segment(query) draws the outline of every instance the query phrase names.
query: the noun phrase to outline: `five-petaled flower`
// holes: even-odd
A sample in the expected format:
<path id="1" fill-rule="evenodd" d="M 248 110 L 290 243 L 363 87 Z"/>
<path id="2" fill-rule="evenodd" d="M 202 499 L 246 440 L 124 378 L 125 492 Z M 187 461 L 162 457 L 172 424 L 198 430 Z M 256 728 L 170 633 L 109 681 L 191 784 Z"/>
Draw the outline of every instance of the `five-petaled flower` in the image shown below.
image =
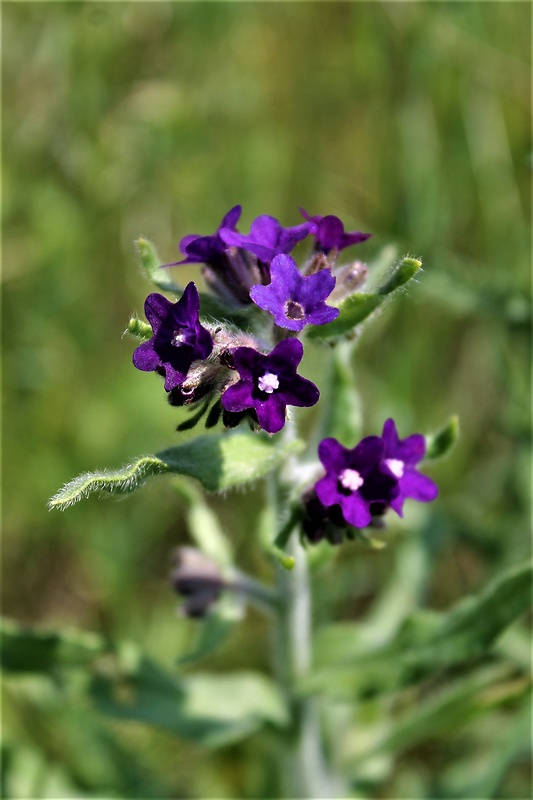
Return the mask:
<path id="1" fill-rule="evenodd" d="M 351 245 L 359 243 L 364 241 L 371 237 L 371 234 L 365 233 L 359 231 L 345 232 L 343 223 L 339 218 L 333 215 L 320 216 L 320 215 L 310 216 L 303 208 L 299 208 L 300 212 L 305 219 L 316 225 L 315 240 L 315 249 L 326 254 L 335 249 L 338 252 Z"/>
<path id="2" fill-rule="evenodd" d="M 245 249 L 252 253 L 264 264 L 269 264 L 276 255 L 290 253 L 297 243 L 307 237 L 310 233 L 314 233 L 317 227 L 314 222 L 307 222 L 297 226 L 284 228 L 274 217 L 267 215 L 261 215 L 252 221 L 249 235 L 241 234 L 229 227 L 221 228 L 219 232 L 221 238 L 228 246 L 234 246 Z"/>
<path id="3" fill-rule="evenodd" d="M 325 324 L 335 319 L 339 315 L 339 310 L 328 305 L 324 302 L 334 289 L 336 281 L 328 268 L 308 276 L 303 276 L 292 258 L 288 255 L 280 254 L 273 259 L 270 266 L 271 282 L 268 286 L 256 285 L 251 288 L 250 296 L 256 305 L 272 314 L 278 326 L 294 331 L 301 331 L 306 324 Z"/>
<path id="4" fill-rule="evenodd" d="M 384 425 L 382 436 L 370 436 L 365 438 L 352 450 L 345 448 L 334 438 L 323 439 L 319 444 L 318 455 L 327 473 L 315 485 L 314 490 L 328 517 L 338 523 L 339 518 L 349 525 L 359 528 L 365 527 L 371 523 L 373 518 L 380 517 L 389 507 L 403 517 L 403 503 L 407 497 L 422 502 L 430 502 L 438 495 L 438 488 L 432 480 L 416 471 L 415 467 L 424 457 L 426 448 L 425 437 L 417 433 L 400 441 L 393 419 L 388 419 Z M 314 516 L 322 526 L 323 511 L 317 514 L 312 508 Z"/>
<path id="5" fill-rule="evenodd" d="M 398 436 L 394 420 L 389 417 L 384 424 L 382 435 L 384 446 L 384 458 L 383 465 L 385 470 L 398 480 L 398 493 L 390 502 L 390 506 L 399 516 L 403 516 L 403 505 L 406 498 L 411 498 L 420 502 L 429 502 L 435 499 L 438 493 L 438 486 L 428 477 L 418 472 L 415 467 L 424 457 L 426 449 L 425 437 L 420 434 L 414 434 L 402 440 Z"/>
<path id="6" fill-rule="evenodd" d="M 222 396 L 221 401 L 223 408 L 230 412 L 251 411 L 256 417 L 260 427 L 269 433 L 276 433 L 284 427 L 287 405 L 310 407 L 317 403 L 319 396 L 319 391 L 313 383 L 297 374 L 296 370 L 303 356 L 303 344 L 293 337 L 282 341 L 267 356 L 249 347 L 238 347 L 233 352 L 233 363 L 241 379 L 228 387 Z"/>
<path id="7" fill-rule="evenodd" d="M 197 288 L 191 281 L 185 289 L 180 300 L 173 304 L 163 296 L 157 293 L 150 294 L 145 301 L 145 314 L 152 327 L 153 336 L 134 350 L 132 359 L 135 367 L 143 371 L 156 371 L 165 375 L 164 389 L 169 392 L 182 384 L 193 361 L 207 358 L 212 351 L 213 343 L 210 333 L 200 324 L 199 315 L 200 302 Z"/>
<path id="8" fill-rule="evenodd" d="M 380 463 L 383 457 L 384 449 L 383 439 L 377 436 L 370 436 L 365 438 L 353 449 L 344 448 L 335 438 L 328 438 L 321 441 L 318 448 L 318 454 L 327 474 L 316 483 L 315 490 L 320 501 L 326 508 L 339 505 L 345 522 L 358 528 L 366 527 L 372 520 L 373 506 L 383 504 L 388 505 L 397 485 L 397 479 L 380 470 Z"/>

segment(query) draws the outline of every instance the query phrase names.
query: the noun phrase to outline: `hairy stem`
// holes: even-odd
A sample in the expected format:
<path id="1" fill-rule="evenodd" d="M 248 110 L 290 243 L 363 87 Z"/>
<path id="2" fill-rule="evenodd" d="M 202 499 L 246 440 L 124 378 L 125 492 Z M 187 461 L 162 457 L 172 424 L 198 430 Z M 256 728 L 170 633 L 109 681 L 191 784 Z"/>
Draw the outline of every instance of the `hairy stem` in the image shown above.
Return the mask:
<path id="1" fill-rule="evenodd" d="M 282 773 L 286 784 L 283 788 L 285 796 L 293 798 L 324 798 L 335 797 L 331 778 L 327 775 L 315 698 L 298 696 L 298 680 L 307 673 L 311 665 L 312 608 L 309 575 L 306 552 L 294 534 L 287 545 L 287 551 L 294 559 L 294 568 L 289 571 L 276 564 L 276 583 L 280 601 L 276 623 L 276 644 L 275 663 L 278 677 L 292 712 L 293 721 L 290 746 L 284 748 Z M 290 456 L 283 470 L 273 473 L 270 486 L 271 500 L 278 524 L 283 525 L 289 513 L 291 499 L 290 492 L 294 467 Z M 291 438 L 295 433 L 288 422 L 284 434 L 286 438 Z"/>

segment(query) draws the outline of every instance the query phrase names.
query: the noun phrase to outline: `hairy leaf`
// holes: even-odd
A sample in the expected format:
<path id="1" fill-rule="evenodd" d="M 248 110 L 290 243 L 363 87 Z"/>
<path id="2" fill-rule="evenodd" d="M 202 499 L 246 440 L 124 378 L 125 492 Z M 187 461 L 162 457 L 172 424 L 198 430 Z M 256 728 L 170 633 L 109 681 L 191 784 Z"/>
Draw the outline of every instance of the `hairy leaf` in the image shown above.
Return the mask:
<path id="1" fill-rule="evenodd" d="M 49 502 L 49 508 L 66 508 L 92 493 L 125 494 L 134 491 L 149 477 L 163 473 L 175 473 L 195 478 L 209 491 L 218 492 L 257 480 L 279 465 L 289 453 L 301 449 L 303 444 L 297 440 L 281 447 L 264 436 L 248 433 L 234 433 L 202 436 L 190 442 L 165 450 L 154 456 L 144 456 L 116 471 L 105 470 L 83 474 L 66 484 Z"/>

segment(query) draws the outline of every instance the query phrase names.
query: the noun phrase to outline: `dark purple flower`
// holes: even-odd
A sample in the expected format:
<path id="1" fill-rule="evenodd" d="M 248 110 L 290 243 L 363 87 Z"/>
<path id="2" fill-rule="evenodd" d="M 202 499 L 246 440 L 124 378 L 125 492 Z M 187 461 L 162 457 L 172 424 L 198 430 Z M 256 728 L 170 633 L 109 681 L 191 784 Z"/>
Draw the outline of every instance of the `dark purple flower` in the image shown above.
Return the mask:
<path id="1" fill-rule="evenodd" d="M 185 289 L 180 300 L 173 304 L 165 297 L 157 293 L 150 294 L 145 301 L 145 314 L 153 329 L 153 335 L 150 340 L 142 344 L 134 351 L 132 359 L 135 367 L 143 371 L 158 371 L 165 375 L 165 390 L 169 392 L 182 384 L 193 361 L 207 358 L 212 351 L 213 343 L 210 333 L 199 322 L 199 309 L 200 305 L 198 292 L 194 283 L 190 282 Z"/>
<path id="2" fill-rule="evenodd" d="M 393 419 L 388 418 L 383 427 L 382 437 L 384 444 L 384 459 L 382 467 L 386 473 L 395 477 L 398 481 L 399 493 L 390 502 L 391 507 L 401 516 L 403 516 L 403 505 L 406 498 L 411 498 L 420 502 L 429 502 L 435 499 L 438 493 L 438 487 L 430 478 L 418 472 L 415 467 L 424 457 L 426 449 L 425 437 L 420 434 L 414 434 L 402 440 L 398 436 L 396 426 Z"/>
<path id="3" fill-rule="evenodd" d="M 320 215 L 310 216 L 303 208 L 299 208 L 300 212 L 304 218 L 310 222 L 314 223 L 317 227 L 315 234 L 315 249 L 327 254 L 332 250 L 340 251 L 349 246 L 355 244 L 362 242 L 370 238 L 372 234 L 363 233 L 359 231 L 345 232 L 343 223 L 339 218 L 333 215 L 320 216 Z"/>
<path id="4" fill-rule="evenodd" d="M 260 426 L 269 433 L 276 433 L 284 427 L 287 405 L 306 407 L 313 406 L 319 400 L 319 391 L 313 383 L 297 374 L 296 369 L 303 356 L 303 344 L 293 337 L 282 341 L 266 356 L 249 347 L 238 347 L 233 352 L 233 363 L 240 376 L 240 380 L 226 389 L 221 399 L 223 408 L 230 412 L 241 412 L 249 409 L 255 412 Z"/>
<path id="5" fill-rule="evenodd" d="M 281 254 L 288 254 L 300 240 L 316 230 L 316 225 L 311 221 L 297 226 L 285 228 L 273 217 L 268 215 L 263 215 L 256 218 L 251 224 L 250 233 L 247 235 L 239 233 L 229 227 L 221 228 L 219 232 L 220 236 L 227 246 L 235 246 L 247 250 L 256 255 L 259 260 L 264 263 L 270 263 L 275 256 Z"/>
<path id="6" fill-rule="evenodd" d="M 220 236 L 220 230 L 223 228 L 229 230 L 234 231 L 241 214 L 242 209 L 241 205 L 236 205 L 225 215 L 216 231 L 213 235 L 203 236 L 196 234 L 187 235 L 181 239 L 179 246 L 180 251 L 187 257 L 181 261 L 166 264 L 167 267 L 194 263 L 217 264 L 224 259 L 224 251 L 228 248 Z"/>
<path id="7" fill-rule="evenodd" d="M 383 439 L 377 436 L 370 436 L 365 438 L 352 450 L 345 448 L 334 438 L 323 439 L 318 448 L 318 454 L 327 474 L 316 483 L 315 490 L 319 500 L 327 508 L 339 505 L 345 522 L 358 528 L 365 527 L 371 523 L 374 509 L 388 505 L 397 488 L 397 478 L 379 470 L 384 451 Z"/>
<path id="8" fill-rule="evenodd" d="M 256 305 L 272 314 L 278 326 L 294 331 L 301 331 L 306 324 L 324 324 L 333 320 L 338 316 L 340 310 L 326 305 L 324 301 L 334 289 L 336 280 L 328 268 L 308 276 L 302 276 L 295 262 L 290 256 L 281 254 L 274 258 L 270 266 L 271 282 L 268 286 L 256 285 L 251 288 L 250 296 Z"/>

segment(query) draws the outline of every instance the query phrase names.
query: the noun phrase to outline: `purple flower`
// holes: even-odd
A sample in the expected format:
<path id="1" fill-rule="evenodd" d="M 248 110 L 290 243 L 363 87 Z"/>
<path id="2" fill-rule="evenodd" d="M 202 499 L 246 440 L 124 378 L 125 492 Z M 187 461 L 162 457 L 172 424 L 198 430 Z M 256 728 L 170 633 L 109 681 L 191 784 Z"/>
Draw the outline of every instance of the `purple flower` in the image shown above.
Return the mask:
<path id="1" fill-rule="evenodd" d="M 254 412 L 261 427 L 269 433 L 276 433 L 284 427 L 287 405 L 306 407 L 313 406 L 319 400 L 319 391 L 313 383 L 297 374 L 296 369 L 303 356 L 303 345 L 298 339 L 290 338 L 280 342 L 267 356 L 249 347 L 238 347 L 233 352 L 233 363 L 240 376 L 240 380 L 226 389 L 221 399 L 223 408 L 230 412 L 241 412 L 249 409 Z"/>
<path id="2" fill-rule="evenodd" d="M 220 236 L 227 246 L 236 246 L 247 250 L 256 255 L 259 261 L 269 264 L 276 255 L 289 253 L 297 243 L 311 233 L 315 233 L 316 225 L 311 221 L 297 226 L 285 228 L 273 217 L 268 215 L 263 215 L 258 217 L 252 222 L 249 235 L 241 234 L 229 227 L 224 227 L 219 230 Z"/>
<path id="3" fill-rule="evenodd" d="M 185 289 L 180 300 L 173 304 L 163 296 L 157 293 L 150 294 L 145 301 L 145 314 L 153 329 L 153 335 L 150 340 L 142 344 L 134 351 L 132 359 L 135 367 L 143 371 L 157 371 L 165 375 L 165 390 L 169 392 L 182 384 L 193 361 L 207 358 L 212 351 L 213 343 L 210 333 L 200 324 L 199 317 L 200 300 L 195 283 L 190 282 Z"/>
<path id="4" fill-rule="evenodd" d="M 303 208 L 299 208 L 300 212 L 304 218 L 310 222 L 315 223 L 317 227 L 315 234 L 315 249 L 326 254 L 333 250 L 341 251 L 348 246 L 362 242 L 370 238 L 372 234 L 363 233 L 359 231 L 345 232 L 343 222 L 337 217 L 332 215 L 322 216 L 318 215 L 312 216 L 307 213 Z"/>
<path id="5" fill-rule="evenodd" d="M 339 505 L 345 522 L 358 528 L 369 526 L 375 508 L 381 509 L 383 505 L 387 506 L 397 490 L 397 478 L 388 472 L 382 472 L 379 467 L 384 454 L 384 444 L 382 438 L 377 436 L 370 436 L 365 438 L 352 450 L 343 447 L 334 437 L 322 440 L 318 448 L 318 454 L 327 474 L 315 484 L 315 490 L 319 500 L 327 508 Z"/>
<path id="6" fill-rule="evenodd" d="M 210 236 L 201 236 L 197 234 L 188 235 L 182 238 L 179 245 L 179 249 L 187 257 L 181 261 L 165 265 L 169 267 L 185 264 L 200 263 L 219 265 L 224 259 L 224 253 L 226 246 L 220 235 L 221 228 L 234 231 L 241 214 L 242 209 L 241 205 L 235 205 L 223 218 L 216 232 Z"/>
<path id="7" fill-rule="evenodd" d="M 438 487 L 430 478 L 418 472 L 415 467 L 424 457 L 426 449 L 425 437 L 420 434 L 414 434 L 402 440 L 398 436 L 396 426 L 393 419 L 388 418 L 384 425 L 382 435 L 384 446 L 384 459 L 382 467 L 387 474 L 395 477 L 398 481 L 399 494 L 390 501 L 391 507 L 401 516 L 403 516 L 403 505 L 406 498 L 411 498 L 421 502 L 429 502 L 435 499 L 438 493 Z"/>
<path id="8" fill-rule="evenodd" d="M 273 259 L 270 266 L 271 282 L 268 286 L 256 285 L 251 288 L 250 296 L 256 305 L 272 314 L 278 326 L 294 331 L 301 331 L 306 324 L 324 324 L 333 320 L 338 316 L 340 310 L 326 305 L 324 301 L 332 292 L 336 282 L 329 269 L 324 269 L 307 277 L 302 275 L 293 259 L 287 255 L 280 254 Z"/>

